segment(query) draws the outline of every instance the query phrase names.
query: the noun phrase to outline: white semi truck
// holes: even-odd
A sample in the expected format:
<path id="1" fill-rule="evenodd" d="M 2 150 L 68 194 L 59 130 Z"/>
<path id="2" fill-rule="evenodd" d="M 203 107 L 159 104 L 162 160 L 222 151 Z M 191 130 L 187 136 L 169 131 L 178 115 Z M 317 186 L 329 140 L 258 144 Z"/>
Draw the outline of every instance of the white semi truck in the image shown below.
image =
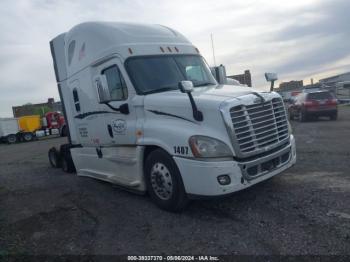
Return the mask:
<path id="1" fill-rule="evenodd" d="M 69 143 L 61 146 L 60 150 L 53 148 L 49 150 L 49 158 L 52 165 L 70 172 L 76 171 L 79 176 L 87 176 L 117 184 L 133 191 L 143 193 L 148 192 L 154 202 L 163 209 L 175 211 L 183 209 L 189 199 L 199 197 L 222 196 L 244 189 L 278 174 L 292 166 L 296 161 L 295 141 L 290 129 L 282 99 L 276 92 L 259 92 L 244 86 L 227 86 L 217 84 L 205 60 L 197 49 L 179 32 L 164 26 L 106 22 L 88 22 L 79 25 L 53 39 L 50 43 L 58 87 L 69 129 L 68 139 Z"/>
<path id="2" fill-rule="evenodd" d="M 17 140 L 18 135 L 20 131 L 18 120 L 17 118 L 0 118 L 0 142 L 5 142 L 11 144 L 16 142 Z"/>

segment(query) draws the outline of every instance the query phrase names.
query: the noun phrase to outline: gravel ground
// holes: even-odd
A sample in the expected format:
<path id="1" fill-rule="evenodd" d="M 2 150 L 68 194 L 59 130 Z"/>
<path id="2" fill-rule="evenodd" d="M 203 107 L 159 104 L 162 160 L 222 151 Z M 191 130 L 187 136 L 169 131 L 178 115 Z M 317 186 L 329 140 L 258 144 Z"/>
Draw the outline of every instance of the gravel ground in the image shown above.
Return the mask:
<path id="1" fill-rule="evenodd" d="M 49 139 L 28 143 L 12 145 L 0 145 L 0 254 L 135 254 L 266 254 L 318 255 L 333 254 L 350 254 L 350 178 L 349 174 L 350 160 L 350 107 L 345 107 L 340 110 L 339 121 L 322 120 L 304 123 L 292 122 L 294 132 L 296 137 L 298 158 L 296 165 L 282 174 L 262 183 L 224 199 L 195 201 L 182 213 L 176 214 L 165 212 L 154 206 L 148 197 L 131 194 L 104 182 L 64 173 L 60 170 L 51 168 L 48 163 L 47 152 L 50 147 L 64 142 L 63 138 Z"/>

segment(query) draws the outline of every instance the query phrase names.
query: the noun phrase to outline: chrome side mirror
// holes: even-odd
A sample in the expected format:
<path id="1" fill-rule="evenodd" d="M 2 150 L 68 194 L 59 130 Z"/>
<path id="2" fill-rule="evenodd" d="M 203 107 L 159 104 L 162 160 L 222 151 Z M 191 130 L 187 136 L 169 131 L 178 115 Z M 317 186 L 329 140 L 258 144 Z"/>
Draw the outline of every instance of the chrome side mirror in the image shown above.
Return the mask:
<path id="1" fill-rule="evenodd" d="M 270 91 L 271 92 L 273 91 L 274 87 L 274 83 L 277 79 L 278 81 L 278 77 L 276 73 L 265 73 L 265 77 L 266 81 L 271 82 Z"/>
<path id="2" fill-rule="evenodd" d="M 191 93 L 193 91 L 194 87 L 192 81 L 180 81 L 178 84 L 178 86 L 181 92 L 186 93 Z"/>
<path id="3" fill-rule="evenodd" d="M 278 77 L 276 73 L 265 73 L 265 77 L 266 81 L 271 82 L 278 80 Z"/>

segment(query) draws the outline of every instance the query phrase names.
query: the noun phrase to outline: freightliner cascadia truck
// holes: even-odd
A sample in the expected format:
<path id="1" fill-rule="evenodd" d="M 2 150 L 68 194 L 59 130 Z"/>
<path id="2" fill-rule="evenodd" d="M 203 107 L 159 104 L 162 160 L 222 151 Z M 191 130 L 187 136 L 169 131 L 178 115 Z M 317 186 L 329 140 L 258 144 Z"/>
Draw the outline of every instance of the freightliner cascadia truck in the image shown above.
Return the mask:
<path id="1" fill-rule="evenodd" d="M 75 172 L 80 176 L 86 176 L 114 183 L 138 193 L 148 193 L 155 204 L 166 210 L 177 211 L 184 208 L 190 198 L 224 196 L 251 186 L 283 172 L 296 162 L 295 140 L 291 132 L 282 98 L 276 92 L 259 92 L 249 87 L 218 84 L 198 49 L 180 33 L 166 26 L 108 22 L 86 22 L 78 25 L 54 38 L 50 43 L 57 83 L 68 126 L 68 143 L 49 150 L 49 160 L 54 167 L 62 167 L 64 171 Z"/>

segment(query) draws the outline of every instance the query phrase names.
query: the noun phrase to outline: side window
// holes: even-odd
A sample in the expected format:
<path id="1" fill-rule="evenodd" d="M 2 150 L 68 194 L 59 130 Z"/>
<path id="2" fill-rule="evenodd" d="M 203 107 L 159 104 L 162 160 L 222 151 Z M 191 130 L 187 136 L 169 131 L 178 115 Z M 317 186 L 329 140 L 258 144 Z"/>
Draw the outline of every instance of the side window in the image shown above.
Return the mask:
<path id="1" fill-rule="evenodd" d="M 125 81 L 120 71 L 116 65 L 114 65 L 110 67 L 103 70 L 102 72 L 106 77 L 111 99 L 113 101 L 117 101 L 126 100 L 128 96 L 128 93 Z"/>
<path id="2" fill-rule="evenodd" d="M 206 80 L 202 70 L 202 67 L 200 66 L 187 66 L 185 69 L 186 73 L 186 77 L 187 79 L 192 81 L 201 82 Z"/>
<path id="3" fill-rule="evenodd" d="M 80 112 L 81 108 L 80 107 L 80 103 L 77 89 L 73 89 L 73 97 L 75 108 L 77 112 Z"/>
<path id="4" fill-rule="evenodd" d="M 75 49 L 75 40 L 74 40 L 70 42 L 68 49 L 68 62 L 69 66 L 71 64 Z"/>

